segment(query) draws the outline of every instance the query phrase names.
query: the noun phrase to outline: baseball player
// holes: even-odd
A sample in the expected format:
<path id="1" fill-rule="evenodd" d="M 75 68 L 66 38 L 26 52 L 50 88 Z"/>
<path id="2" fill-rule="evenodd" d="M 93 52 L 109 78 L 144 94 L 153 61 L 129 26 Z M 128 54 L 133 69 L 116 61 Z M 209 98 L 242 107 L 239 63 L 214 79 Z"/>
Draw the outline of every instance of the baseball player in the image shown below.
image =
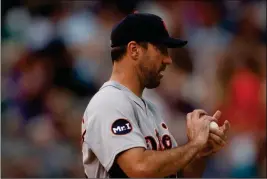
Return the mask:
<path id="1" fill-rule="evenodd" d="M 229 128 L 229 122 L 227 121 L 218 129 L 210 129 L 209 125 L 211 121 L 217 121 L 220 116 L 220 112 L 216 112 L 214 116 L 209 116 L 204 110 L 196 110 L 187 115 L 187 129 L 188 141 L 185 145 L 179 146 L 171 134 L 161 115 L 152 103 L 142 98 L 142 93 L 145 88 L 151 89 L 159 86 L 161 78 L 163 77 L 165 68 L 172 62 L 168 54 L 168 48 L 184 47 L 187 42 L 170 37 L 162 19 L 154 14 L 135 13 L 129 15 L 113 28 L 111 35 L 111 55 L 113 63 L 113 71 L 110 80 L 104 84 L 91 100 L 84 113 L 82 125 L 82 137 L 83 141 L 82 146 L 84 171 L 88 178 L 122 178 L 131 177 L 135 178 L 156 177 L 201 177 L 204 170 L 205 158 L 211 154 L 216 152 L 224 146 L 226 141 L 226 134 Z"/>

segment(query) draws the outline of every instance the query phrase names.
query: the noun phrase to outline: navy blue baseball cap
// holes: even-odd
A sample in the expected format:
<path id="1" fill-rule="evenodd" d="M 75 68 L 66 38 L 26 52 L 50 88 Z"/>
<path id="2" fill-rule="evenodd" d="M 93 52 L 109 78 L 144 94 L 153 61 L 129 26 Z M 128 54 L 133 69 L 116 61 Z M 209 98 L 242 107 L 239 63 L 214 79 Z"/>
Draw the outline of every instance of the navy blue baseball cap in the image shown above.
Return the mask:
<path id="1" fill-rule="evenodd" d="M 187 43 L 187 41 L 177 39 L 170 37 L 165 25 L 164 21 L 158 16 L 153 14 L 143 13 L 133 13 L 135 14 L 130 14 L 127 16 L 114 27 L 111 34 L 111 47 L 116 47 L 123 46 L 127 45 L 130 41 L 143 42 L 147 42 L 166 45 L 169 48 L 175 48 L 184 47 Z"/>

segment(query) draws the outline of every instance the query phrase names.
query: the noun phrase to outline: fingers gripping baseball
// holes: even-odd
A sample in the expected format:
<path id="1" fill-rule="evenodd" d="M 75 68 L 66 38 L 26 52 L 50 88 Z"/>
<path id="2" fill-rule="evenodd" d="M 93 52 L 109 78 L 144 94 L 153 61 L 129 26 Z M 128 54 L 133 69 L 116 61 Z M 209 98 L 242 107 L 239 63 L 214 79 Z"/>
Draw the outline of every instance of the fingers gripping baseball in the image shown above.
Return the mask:
<path id="1" fill-rule="evenodd" d="M 206 115 L 207 113 L 203 110 L 195 110 L 191 113 L 188 113 L 187 116 L 187 131 L 188 139 L 191 141 L 197 142 L 199 145 L 204 146 L 208 139 L 209 135 L 209 124 L 212 119 L 210 119 L 211 117 Z"/>
<path id="2" fill-rule="evenodd" d="M 210 133 L 209 136 L 210 139 L 212 139 L 212 141 L 216 143 L 216 144 L 220 146 L 223 146 L 227 143 L 222 139 L 224 138 L 219 137 L 219 136 L 212 133 Z"/>
<path id="3" fill-rule="evenodd" d="M 227 139 L 227 134 L 229 130 L 230 126 L 229 122 L 226 120 L 223 125 L 224 126 L 218 127 L 211 127 L 210 129 L 210 133 L 208 142 L 211 147 L 211 151 L 214 153 L 215 153 L 220 150 L 220 149 L 226 145 Z M 215 118 L 219 119 L 221 115 L 220 111 L 218 111 L 212 116 Z"/>
<path id="4" fill-rule="evenodd" d="M 197 118 L 199 118 L 205 115 L 208 115 L 207 112 L 201 109 L 197 109 L 192 112 L 192 117 Z"/>

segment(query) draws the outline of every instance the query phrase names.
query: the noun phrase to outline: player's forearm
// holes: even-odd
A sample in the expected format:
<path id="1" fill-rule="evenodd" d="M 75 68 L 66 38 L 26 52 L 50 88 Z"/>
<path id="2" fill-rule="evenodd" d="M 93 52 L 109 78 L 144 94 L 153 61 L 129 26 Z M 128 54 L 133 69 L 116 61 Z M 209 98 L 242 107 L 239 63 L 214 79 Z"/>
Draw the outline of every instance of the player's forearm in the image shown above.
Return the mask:
<path id="1" fill-rule="evenodd" d="M 200 178 L 202 177 L 205 170 L 206 166 L 207 157 L 195 157 L 183 170 L 182 172 L 184 177 L 187 178 Z"/>
<path id="2" fill-rule="evenodd" d="M 145 166 L 147 167 L 146 172 L 147 170 L 147 176 L 145 177 L 165 177 L 173 174 L 182 169 L 187 165 L 194 159 L 197 154 L 199 150 L 199 146 L 195 143 L 191 142 L 187 144 L 186 145 L 168 150 L 162 151 L 154 151 L 148 150 L 143 153 L 145 153 L 144 158 Z"/>

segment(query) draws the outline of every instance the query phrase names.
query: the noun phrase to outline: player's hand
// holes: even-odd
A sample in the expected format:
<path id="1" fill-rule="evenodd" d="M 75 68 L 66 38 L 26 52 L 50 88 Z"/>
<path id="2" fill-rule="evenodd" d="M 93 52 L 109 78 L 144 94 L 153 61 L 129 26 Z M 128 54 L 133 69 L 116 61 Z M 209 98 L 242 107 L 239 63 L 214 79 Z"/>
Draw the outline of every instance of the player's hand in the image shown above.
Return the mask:
<path id="1" fill-rule="evenodd" d="M 209 136 L 210 129 L 209 128 L 210 122 L 214 120 L 214 118 L 210 116 L 208 116 L 206 112 L 203 110 L 198 109 L 200 110 L 194 110 L 192 113 L 188 113 L 187 116 L 187 134 L 189 141 L 195 142 L 200 148 L 201 149 L 205 146 L 208 140 Z"/>
<path id="2" fill-rule="evenodd" d="M 208 142 L 205 147 L 199 154 L 199 156 L 204 157 L 204 156 L 208 156 L 217 152 L 223 148 L 226 145 L 227 141 L 227 135 L 229 131 L 230 127 L 230 125 L 229 121 L 225 120 L 223 125 L 218 128 L 220 129 L 210 129 L 210 132 Z M 219 112 L 218 110 L 214 115 L 213 117 L 217 120 L 220 118 L 221 114 L 220 110 Z"/>

